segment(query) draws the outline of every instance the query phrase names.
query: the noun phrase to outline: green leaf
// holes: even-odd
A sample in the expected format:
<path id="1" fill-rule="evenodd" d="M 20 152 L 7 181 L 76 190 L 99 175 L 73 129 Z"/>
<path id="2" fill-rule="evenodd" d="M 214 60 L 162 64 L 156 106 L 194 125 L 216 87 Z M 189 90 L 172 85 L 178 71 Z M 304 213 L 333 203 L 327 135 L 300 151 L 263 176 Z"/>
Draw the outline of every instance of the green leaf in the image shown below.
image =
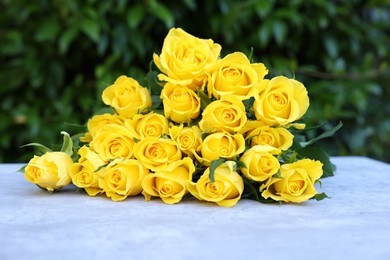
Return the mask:
<path id="1" fill-rule="evenodd" d="M 60 36 L 59 43 L 59 47 L 60 53 L 64 53 L 68 50 L 69 46 L 73 41 L 76 37 L 78 33 L 78 29 L 76 27 L 72 27 L 67 30 Z"/>
<path id="2" fill-rule="evenodd" d="M 20 53 L 24 50 L 23 41 L 23 34 L 19 31 L 15 30 L 11 30 L 3 35 L 2 38 L 2 42 L 1 46 L 0 53 L 5 54 L 12 55 L 16 55 Z"/>
<path id="3" fill-rule="evenodd" d="M 146 75 L 145 79 L 147 84 L 147 87 L 151 93 L 151 95 L 161 96 L 160 95 L 163 88 L 162 84 L 163 83 L 158 81 L 158 72 L 156 71 L 149 71 Z"/>
<path id="4" fill-rule="evenodd" d="M 316 194 L 313 198 L 310 199 L 316 199 L 314 200 L 320 201 L 326 198 L 332 198 L 328 196 L 323 192 L 323 193 Z"/>
<path id="5" fill-rule="evenodd" d="M 292 152 L 289 159 L 288 163 L 292 163 L 296 161 L 297 153 L 296 152 Z"/>
<path id="6" fill-rule="evenodd" d="M 48 152 L 52 152 L 53 151 L 49 148 L 41 144 L 37 143 L 31 143 L 21 146 L 21 148 L 31 146 L 37 147 L 37 149 L 43 153 L 43 154 Z"/>
<path id="7" fill-rule="evenodd" d="M 203 140 L 212 133 L 203 132 L 201 135 L 202 140 Z"/>
<path id="8" fill-rule="evenodd" d="M 201 101 L 201 109 L 203 110 L 212 102 L 210 98 L 201 90 L 199 90 L 198 89 L 197 94 L 199 97 Z"/>
<path id="9" fill-rule="evenodd" d="M 260 42 L 261 47 L 264 48 L 267 46 L 270 40 L 271 33 L 272 27 L 271 29 L 272 24 L 270 21 L 269 23 L 267 19 L 259 28 L 257 31 L 258 38 Z"/>
<path id="10" fill-rule="evenodd" d="M 152 108 L 153 110 L 157 110 L 160 106 L 162 102 L 162 101 L 159 95 L 153 95 L 151 96 L 152 100 Z"/>
<path id="11" fill-rule="evenodd" d="M 254 186 L 247 178 L 243 177 L 243 179 L 245 187 L 248 187 L 250 191 L 249 196 L 253 194 L 253 196 L 254 196 L 256 200 L 260 202 L 261 201 L 258 194 L 258 191 Z"/>
<path id="12" fill-rule="evenodd" d="M 132 7 L 127 14 L 127 23 L 129 26 L 129 27 L 133 29 L 137 27 L 140 23 L 144 17 L 144 8 L 142 5 L 138 4 Z"/>
<path id="13" fill-rule="evenodd" d="M 276 20 L 273 24 L 273 32 L 276 43 L 280 46 L 282 46 L 285 39 L 286 34 L 287 32 L 287 28 L 283 22 Z"/>
<path id="14" fill-rule="evenodd" d="M 323 150 L 319 148 L 310 146 L 311 147 L 305 147 L 297 150 L 298 155 L 304 158 L 307 158 L 321 161 L 323 164 L 323 175 L 320 177 L 323 178 L 329 177 L 334 175 L 335 167 L 335 165 L 330 162 L 329 155 Z"/>
<path id="15" fill-rule="evenodd" d="M 93 42 L 97 43 L 99 39 L 100 31 L 100 30 L 99 26 L 96 21 L 94 21 L 89 18 L 83 18 L 80 24 L 81 28 L 81 29 Z"/>
<path id="16" fill-rule="evenodd" d="M 64 135 L 62 149 L 61 147 L 61 152 L 63 152 L 67 154 L 71 157 L 73 153 L 73 143 L 72 139 L 68 133 L 64 131 L 60 131 L 62 132 L 60 133 Z"/>
<path id="17" fill-rule="evenodd" d="M 227 160 L 223 158 L 219 158 L 221 159 L 214 160 L 211 162 L 210 169 L 209 178 L 211 183 L 215 181 L 214 176 L 214 175 L 216 168 L 217 168 Z"/>
<path id="18" fill-rule="evenodd" d="M 245 110 L 247 114 L 247 117 L 251 119 L 254 118 L 253 110 L 253 106 L 255 99 L 256 98 L 252 97 L 251 98 L 244 100 L 243 101 L 244 107 L 245 105 Z"/>
<path id="19" fill-rule="evenodd" d="M 278 173 L 275 173 L 273 177 L 278 178 L 283 178 L 283 176 L 281 174 L 280 168 L 277 172 Z"/>
<path id="20" fill-rule="evenodd" d="M 247 167 L 244 162 L 237 160 L 239 161 L 235 161 L 238 167 L 241 168 L 245 168 L 246 170 Z"/>
<path id="21" fill-rule="evenodd" d="M 197 6 L 197 5 L 196 1 L 192 0 L 184 0 L 184 2 L 188 8 L 192 11 L 196 10 Z"/>
<path id="22" fill-rule="evenodd" d="M 255 2 L 255 7 L 254 5 L 255 10 L 259 16 L 259 17 L 263 18 L 267 16 L 272 9 L 272 7 L 275 1 L 263 0 L 258 0 L 256 1 Z"/>
<path id="23" fill-rule="evenodd" d="M 303 147 L 309 146 L 310 145 L 314 143 L 319 140 L 329 137 L 333 136 L 333 134 L 339 130 L 343 125 L 342 122 L 338 122 L 340 123 L 336 126 L 326 131 L 320 135 L 306 142 L 302 142 L 299 144 Z"/>
<path id="24" fill-rule="evenodd" d="M 250 199 L 253 200 L 257 201 L 261 203 L 274 203 L 278 202 L 274 200 L 269 198 L 267 199 L 261 196 L 261 191 L 260 193 L 259 188 L 260 184 L 255 182 L 251 182 L 251 181 L 244 177 L 243 176 L 244 186 L 244 193 L 242 194 L 242 198 Z"/>
<path id="25" fill-rule="evenodd" d="M 51 40 L 55 39 L 59 32 L 60 32 L 60 28 L 59 24 L 55 19 L 51 18 L 41 24 L 41 26 L 39 26 L 37 31 L 35 35 L 35 37 L 37 41 L 44 41 Z"/>
<path id="26" fill-rule="evenodd" d="M 25 167 L 26 169 L 27 165 L 24 165 L 24 166 L 20 168 L 17 172 L 24 173 L 25 171 Z"/>
<path id="27" fill-rule="evenodd" d="M 332 37 L 323 37 L 325 38 L 323 42 L 324 42 L 325 48 L 326 49 L 328 54 L 332 57 L 337 57 L 338 55 L 338 41 L 336 40 Z"/>
<path id="28" fill-rule="evenodd" d="M 248 56 L 248 58 L 251 63 L 253 62 L 253 57 L 254 49 L 255 48 L 251 47 L 250 52 Z"/>
<path id="29" fill-rule="evenodd" d="M 105 164 L 101 165 L 94 170 L 93 172 L 95 172 L 95 173 L 100 171 L 102 169 L 108 165 L 109 164 Z"/>
<path id="30" fill-rule="evenodd" d="M 165 23 L 166 28 L 170 28 L 173 27 L 174 23 L 174 18 L 170 10 L 164 5 L 156 0 L 151 0 L 150 3 L 151 12 L 157 17 Z"/>

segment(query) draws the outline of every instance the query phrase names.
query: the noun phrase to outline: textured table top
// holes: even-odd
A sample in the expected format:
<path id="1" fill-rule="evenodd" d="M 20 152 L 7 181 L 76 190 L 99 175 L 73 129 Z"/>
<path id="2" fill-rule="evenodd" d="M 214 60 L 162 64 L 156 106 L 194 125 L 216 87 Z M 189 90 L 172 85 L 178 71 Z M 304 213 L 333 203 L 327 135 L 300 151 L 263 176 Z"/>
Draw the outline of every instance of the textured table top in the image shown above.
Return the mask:
<path id="1" fill-rule="evenodd" d="M 300 205 L 290 204 L 261 204 L 254 201 L 242 200 L 232 208 L 225 208 L 197 201 L 187 201 L 174 205 L 167 205 L 158 200 L 145 202 L 142 196 L 128 199 L 122 202 L 113 202 L 105 197 L 89 197 L 82 191 L 76 192 L 74 187 L 67 187 L 61 192 L 50 194 L 39 189 L 25 180 L 22 173 L 15 173 L 22 166 L 17 164 L 0 164 L 0 259 L 100 259 L 284 259 L 390 259 L 390 165 L 362 157 L 333 157 L 332 162 L 336 164 L 337 170 L 334 177 L 324 179 L 318 192 L 326 192 L 331 198 L 319 202 L 311 200 Z"/>

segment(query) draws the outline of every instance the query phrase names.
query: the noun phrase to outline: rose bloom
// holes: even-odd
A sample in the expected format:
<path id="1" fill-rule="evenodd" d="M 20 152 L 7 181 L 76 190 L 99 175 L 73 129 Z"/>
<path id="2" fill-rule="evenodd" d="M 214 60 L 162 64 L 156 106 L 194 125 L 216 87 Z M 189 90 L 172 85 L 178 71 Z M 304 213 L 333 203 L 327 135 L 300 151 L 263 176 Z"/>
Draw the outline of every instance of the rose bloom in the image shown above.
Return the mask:
<path id="1" fill-rule="evenodd" d="M 134 159 L 117 159 L 113 161 L 99 172 L 100 177 L 99 180 L 99 185 L 103 190 L 109 198 L 110 197 L 113 201 L 121 201 L 125 199 L 130 196 L 136 196 L 142 192 L 142 182 L 143 178 L 149 174 L 149 170 L 142 165 L 138 160 Z"/>
<path id="2" fill-rule="evenodd" d="M 195 88 L 203 87 L 207 79 L 206 69 L 217 60 L 221 50 L 221 46 L 215 43 L 210 39 L 201 39 L 191 35 L 179 28 L 172 28 L 168 33 L 164 41 L 160 55 L 154 54 L 153 57 L 154 62 L 159 69 L 163 74 L 159 74 L 159 79 L 165 81 L 173 83 L 175 85 L 182 85 L 191 86 Z"/>
<path id="3" fill-rule="evenodd" d="M 123 126 L 117 125 L 104 125 L 90 143 L 90 147 L 99 154 L 103 161 L 107 161 L 118 158 L 126 158 L 128 159 L 133 157 L 134 138 L 134 134 L 130 130 Z"/>
<path id="4" fill-rule="evenodd" d="M 251 146 L 260 145 L 269 145 L 281 150 L 286 150 L 292 146 L 294 136 L 286 128 L 282 127 L 271 127 L 267 125 L 260 121 L 248 121 L 244 128 L 239 132 L 244 134 L 246 140 L 249 140 Z"/>
<path id="5" fill-rule="evenodd" d="M 148 137 L 136 143 L 134 149 L 135 157 L 147 168 L 153 171 L 160 171 L 166 169 L 167 165 L 182 158 L 182 154 L 177 144 L 174 140 L 162 138 L 156 138 Z"/>
<path id="6" fill-rule="evenodd" d="M 227 161 L 216 168 L 214 174 L 214 182 L 211 182 L 209 177 L 210 171 L 208 167 L 200 178 L 196 183 L 189 182 L 187 188 L 192 195 L 198 199 L 206 201 L 213 202 L 221 206 L 227 207 L 231 207 L 235 205 L 241 197 L 244 189 L 244 186 L 242 178 L 235 169 L 236 163 L 232 161 Z"/>
<path id="7" fill-rule="evenodd" d="M 190 151 L 194 151 L 201 145 L 202 141 L 202 133 L 199 127 L 198 126 L 184 127 L 182 123 L 181 125 L 177 126 L 174 125 L 170 127 L 170 130 L 169 130 L 171 138 L 176 141 L 180 150 L 185 154 L 191 157 L 192 157 L 193 153 Z"/>
<path id="8" fill-rule="evenodd" d="M 256 118 L 271 126 L 284 126 L 301 118 L 306 112 L 309 106 L 309 100 L 308 93 L 303 84 L 296 80 L 287 78 L 283 76 L 273 77 L 271 80 L 263 80 L 260 89 L 264 89 L 255 97 L 255 101 L 253 107 Z"/>
<path id="9" fill-rule="evenodd" d="M 70 174 L 72 181 L 74 185 L 85 190 L 89 196 L 94 196 L 103 192 L 103 191 L 99 186 L 98 178 L 99 168 L 108 163 L 101 159 L 99 155 L 86 146 L 83 146 L 77 151 L 80 156 L 78 163 L 74 163 L 72 167 L 73 169 Z"/>
<path id="10" fill-rule="evenodd" d="M 125 118 L 124 117 L 117 114 L 112 114 L 104 113 L 106 114 L 102 114 L 96 115 L 89 119 L 87 123 L 88 132 L 84 135 L 86 136 L 79 138 L 83 142 L 90 142 L 102 126 L 110 124 L 120 125 L 124 125 Z"/>
<path id="11" fill-rule="evenodd" d="M 241 172 L 249 179 L 254 181 L 261 182 L 266 180 L 271 177 L 279 171 L 280 164 L 278 160 L 275 155 L 280 153 L 280 150 L 268 145 L 257 145 L 252 147 L 243 154 L 240 159 L 241 162 L 244 163 L 245 167 L 240 167 Z"/>
<path id="12" fill-rule="evenodd" d="M 125 117 L 129 118 L 133 117 L 136 113 L 142 112 L 152 106 L 151 96 L 148 90 L 140 85 L 135 79 L 129 77 L 123 76 L 119 76 L 113 84 L 109 86 L 103 91 L 102 95 L 102 99 L 105 104 L 109 105 L 115 109 L 117 113 Z"/>
<path id="13" fill-rule="evenodd" d="M 135 115 L 133 118 L 125 121 L 125 126 L 131 130 L 135 130 L 135 137 L 138 139 L 143 139 L 147 137 L 157 137 L 155 138 L 161 137 L 165 135 L 168 135 L 169 131 L 168 121 L 167 118 L 162 115 L 151 112 L 151 113 L 145 115 L 139 114 Z"/>
<path id="14" fill-rule="evenodd" d="M 256 88 L 260 82 L 268 72 L 263 63 L 255 63 L 251 64 L 246 55 L 240 52 L 234 52 L 217 61 L 210 69 L 210 76 L 208 82 L 208 89 L 209 97 L 214 96 L 214 98 L 218 99 L 222 96 L 227 95 L 233 95 L 242 100 L 248 99 L 256 94 Z"/>
<path id="15" fill-rule="evenodd" d="M 143 190 L 142 194 L 144 195 L 146 201 L 150 200 L 152 196 L 156 197 L 160 197 L 164 203 L 169 204 L 174 204 L 180 202 L 185 194 L 189 193 L 186 188 L 187 182 L 192 179 L 192 175 L 195 171 L 195 167 L 192 160 L 188 157 L 186 157 L 179 161 L 175 161 L 169 164 L 164 170 L 158 171 L 152 174 L 147 175 L 143 180 L 142 185 Z"/>
<path id="16" fill-rule="evenodd" d="M 209 135 L 205 138 L 200 146 L 194 154 L 197 160 L 204 165 L 209 166 L 213 160 L 216 160 L 220 158 L 232 159 L 236 156 L 241 153 L 245 150 L 245 142 L 244 137 L 240 134 L 234 134 L 234 135 L 224 132 L 218 132 Z"/>
<path id="17" fill-rule="evenodd" d="M 224 96 L 219 100 L 213 101 L 205 108 L 202 114 L 202 118 L 200 122 L 199 121 L 199 126 L 202 131 L 210 133 L 223 131 L 231 133 L 235 133 L 240 131 L 246 123 L 247 119 L 244 105 L 241 100 L 234 96 Z"/>
<path id="18" fill-rule="evenodd" d="M 270 198 L 277 201 L 300 203 L 305 201 L 311 198 L 317 194 L 314 185 L 315 181 L 321 177 L 323 172 L 322 168 L 323 164 L 319 161 L 307 159 L 303 159 L 290 164 L 285 164 L 280 167 L 280 171 L 282 178 L 274 177 L 270 178 L 266 183 L 260 186 L 260 191 L 265 199 Z"/>
<path id="19" fill-rule="evenodd" d="M 25 169 L 24 176 L 28 181 L 37 185 L 42 188 L 47 190 L 51 192 L 55 190 L 59 189 L 71 183 L 70 173 L 72 169 L 71 167 L 73 162 L 70 156 L 63 152 L 48 152 L 40 156 L 34 156 L 29 162 Z"/>
<path id="20" fill-rule="evenodd" d="M 164 113 L 166 117 L 177 123 L 190 122 L 198 117 L 200 113 L 200 99 L 195 92 L 191 89 L 185 86 L 178 85 L 174 85 L 168 82 L 165 85 L 161 93 L 161 98 L 163 102 L 164 108 Z"/>

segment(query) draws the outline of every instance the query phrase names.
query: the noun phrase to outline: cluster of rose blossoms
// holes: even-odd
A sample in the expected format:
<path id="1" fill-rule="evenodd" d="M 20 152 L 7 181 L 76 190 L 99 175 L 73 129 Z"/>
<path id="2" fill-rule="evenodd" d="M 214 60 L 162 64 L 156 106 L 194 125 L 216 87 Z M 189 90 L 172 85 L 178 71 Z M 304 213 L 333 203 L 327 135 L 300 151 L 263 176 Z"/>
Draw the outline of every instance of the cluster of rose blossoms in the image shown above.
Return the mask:
<path id="1" fill-rule="evenodd" d="M 192 36 L 181 29 L 173 28 L 165 38 L 160 56 L 154 53 L 153 60 L 159 71 L 158 80 L 161 84 L 160 101 L 163 108 L 162 112 L 153 109 L 151 90 L 143 87 L 133 78 L 121 76 L 101 93 L 103 102 L 113 108 L 116 112 L 97 115 L 90 118 L 87 124 L 88 131 L 81 139 L 83 146 L 78 149 L 76 163 L 71 157 L 71 152 L 49 152 L 31 159 L 25 169 L 25 179 L 51 192 L 72 183 L 92 196 L 104 194 L 116 202 L 142 193 L 147 201 L 154 197 L 160 197 L 164 203 L 172 204 L 180 202 L 184 196 L 215 203 L 221 206 L 230 207 L 236 204 L 240 198 L 254 193 L 268 200 L 299 203 L 308 200 L 317 194 L 314 185 L 323 173 L 322 162 L 305 158 L 294 159 L 286 162 L 279 156 L 292 146 L 294 136 L 288 129 L 301 129 L 306 126 L 294 122 L 303 116 L 309 107 L 308 93 L 303 84 L 296 80 L 280 76 L 269 79 L 263 78 L 269 73 L 263 63 L 252 63 L 244 53 L 236 52 L 220 57 L 221 46 L 210 39 L 202 39 Z M 71 140 L 66 132 L 64 140 Z M 256 187 L 255 191 L 247 187 Z"/>

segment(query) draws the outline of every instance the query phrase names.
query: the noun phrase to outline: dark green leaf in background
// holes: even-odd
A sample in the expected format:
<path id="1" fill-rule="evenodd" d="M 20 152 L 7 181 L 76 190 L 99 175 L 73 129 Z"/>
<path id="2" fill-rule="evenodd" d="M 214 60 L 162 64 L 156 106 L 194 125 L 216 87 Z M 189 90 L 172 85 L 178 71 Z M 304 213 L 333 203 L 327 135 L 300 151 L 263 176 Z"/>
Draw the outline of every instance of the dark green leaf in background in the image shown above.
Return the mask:
<path id="1" fill-rule="evenodd" d="M 115 0 L 109 1 L 7 1 L 0 2 L 0 94 L 0 162 L 27 162 L 35 152 L 30 146 L 20 150 L 21 145 L 34 142 L 46 144 L 51 147 L 58 144 L 58 133 L 63 130 L 73 135 L 79 130 L 66 123 L 84 124 L 90 116 L 102 110 L 101 94 L 104 88 L 112 84 L 119 75 L 132 76 L 143 84 L 153 53 L 160 53 L 164 39 L 170 27 L 180 27 L 195 36 L 214 40 L 222 46 L 222 56 L 235 51 L 249 54 L 253 46 L 253 61 L 264 63 L 269 70 L 268 78 L 281 75 L 294 78 L 304 83 L 309 93 L 310 107 L 307 113 L 307 125 L 322 125 L 317 129 L 307 131 L 294 142 L 307 142 L 343 121 L 343 127 L 328 138 L 316 140 L 316 146 L 323 148 L 331 155 L 362 155 L 390 162 L 390 90 L 388 86 L 390 74 L 390 5 L 384 0 L 328 1 L 324 0 L 306 1 L 249 0 L 245 1 L 164 1 L 158 0 L 138 1 Z M 207 104 L 207 99 L 202 99 L 203 109 Z"/>

